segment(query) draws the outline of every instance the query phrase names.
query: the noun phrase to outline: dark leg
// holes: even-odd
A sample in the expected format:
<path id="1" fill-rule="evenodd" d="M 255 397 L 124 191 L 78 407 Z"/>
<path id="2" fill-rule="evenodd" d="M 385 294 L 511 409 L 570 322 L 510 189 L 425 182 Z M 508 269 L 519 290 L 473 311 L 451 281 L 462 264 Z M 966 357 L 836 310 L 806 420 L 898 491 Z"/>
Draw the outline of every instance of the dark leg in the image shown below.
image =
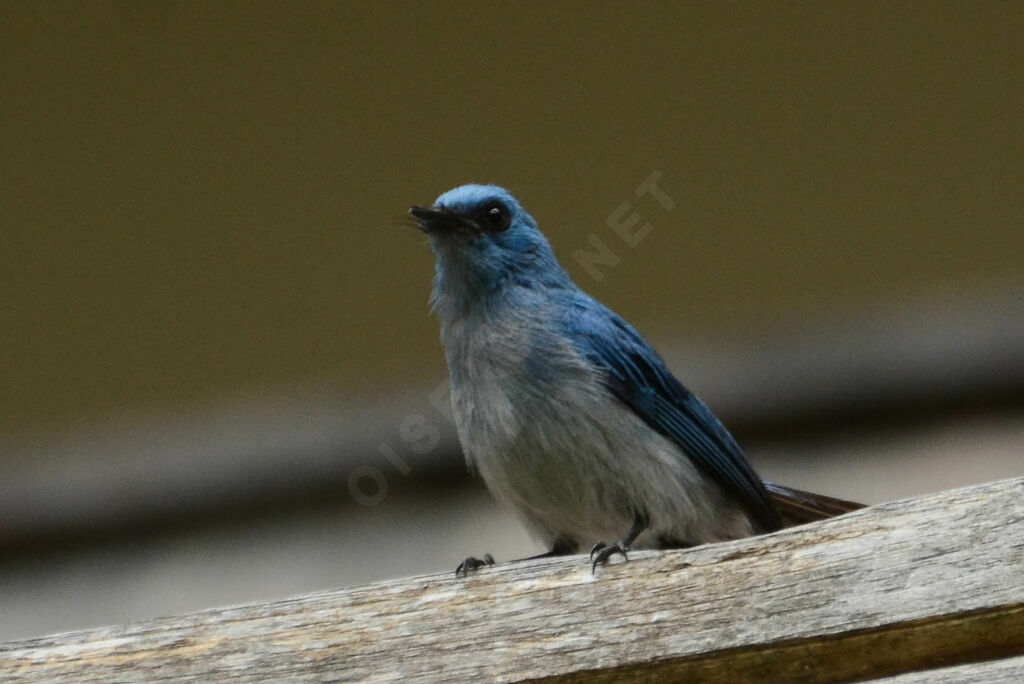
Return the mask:
<path id="1" fill-rule="evenodd" d="M 489 566 L 494 564 L 494 558 L 489 554 L 485 554 L 482 560 L 474 557 L 468 557 L 457 566 L 455 573 L 456 578 L 460 575 L 466 576 L 470 573 L 484 566 Z"/>
<path id="2" fill-rule="evenodd" d="M 633 524 L 622 539 L 610 546 L 600 542 L 592 548 L 590 555 L 593 560 L 592 572 L 596 572 L 597 565 L 604 565 L 611 556 L 618 553 L 628 560 L 627 551 L 631 545 L 647 527 L 650 521 L 646 514 L 634 513 Z"/>
<path id="3" fill-rule="evenodd" d="M 575 544 L 568 541 L 563 538 L 560 538 L 555 541 L 551 550 L 547 552 L 533 556 L 524 558 L 516 559 L 509 562 L 517 562 L 541 559 L 572 554 L 575 550 Z M 482 560 L 474 557 L 468 557 L 458 566 L 455 573 L 457 578 L 460 574 L 467 577 L 469 573 L 485 566 L 489 566 L 494 564 L 494 558 L 489 554 L 485 554 Z"/>

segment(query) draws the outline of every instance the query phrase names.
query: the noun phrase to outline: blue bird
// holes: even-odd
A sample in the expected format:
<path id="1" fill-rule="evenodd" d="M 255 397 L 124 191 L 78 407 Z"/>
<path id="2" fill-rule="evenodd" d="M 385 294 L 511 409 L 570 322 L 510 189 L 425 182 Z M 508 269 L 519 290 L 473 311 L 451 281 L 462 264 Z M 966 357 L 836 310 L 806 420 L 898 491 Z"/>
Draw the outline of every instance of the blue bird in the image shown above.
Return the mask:
<path id="1" fill-rule="evenodd" d="M 562 268 L 534 218 L 503 187 L 470 184 L 443 193 L 430 208 L 412 207 L 409 212 L 428 237 L 436 258 L 431 305 L 439 319 L 449 374 L 455 423 L 470 469 L 479 474 L 498 502 L 513 509 L 551 551 L 534 558 L 573 553 L 591 543 L 592 569 L 633 548 L 680 548 L 774 531 L 782 527 L 840 514 L 861 506 L 764 482 L 751 467 L 737 443 L 711 410 L 675 378 L 657 353 L 628 322 L 582 291 Z M 494 561 L 469 557 L 455 571 L 464 574 Z"/>

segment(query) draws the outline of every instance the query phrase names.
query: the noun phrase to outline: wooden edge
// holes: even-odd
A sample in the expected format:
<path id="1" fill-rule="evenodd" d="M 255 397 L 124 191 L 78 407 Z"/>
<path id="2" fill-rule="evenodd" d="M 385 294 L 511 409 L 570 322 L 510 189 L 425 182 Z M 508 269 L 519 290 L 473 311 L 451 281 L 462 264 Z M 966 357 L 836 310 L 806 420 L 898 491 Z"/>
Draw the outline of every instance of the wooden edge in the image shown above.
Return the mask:
<path id="1" fill-rule="evenodd" d="M 883 677 L 915 670 L 928 670 L 960 663 L 974 664 L 1024 653 L 1024 603 L 1016 606 L 927 619 L 828 637 L 771 643 L 761 647 L 718 651 L 706 656 L 672 659 L 646 664 L 631 663 L 625 667 L 583 672 L 535 680 L 557 682 L 615 682 L 629 679 L 710 682 L 831 682 Z"/>
<path id="2" fill-rule="evenodd" d="M 1024 655 L 1024 477 L 880 505 L 826 521 L 758 537 L 670 552 L 638 552 L 593 574 L 585 556 L 495 566 L 458 580 L 450 573 L 402 579 L 268 603 L 213 610 L 133 624 L 0 644 L 0 681 L 133 681 L 165 678 L 207 681 L 230 676 L 253 680 L 335 679 L 466 680 L 692 680 L 708 682 L 785 681 L 826 682 L 873 678 Z"/>

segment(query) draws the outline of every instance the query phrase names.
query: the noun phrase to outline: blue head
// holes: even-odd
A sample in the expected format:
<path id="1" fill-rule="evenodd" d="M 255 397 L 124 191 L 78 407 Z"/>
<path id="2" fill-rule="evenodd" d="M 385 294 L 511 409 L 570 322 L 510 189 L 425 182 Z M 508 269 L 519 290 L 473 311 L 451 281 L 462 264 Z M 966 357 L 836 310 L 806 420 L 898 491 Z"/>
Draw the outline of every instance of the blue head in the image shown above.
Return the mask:
<path id="1" fill-rule="evenodd" d="M 471 308 L 512 284 L 528 287 L 551 286 L 564 286 L 572 282 L 558 263 L 547 240 L 539 230 L 534 219 L 507 190 L 497 186 L 470 184 L 452 189 L 438 197 L 432 208 L 412 207 L 409 212 L 428 235 L 437 260 L 434 293 L 435 306 L 444 300 L 458 309 Z"/>

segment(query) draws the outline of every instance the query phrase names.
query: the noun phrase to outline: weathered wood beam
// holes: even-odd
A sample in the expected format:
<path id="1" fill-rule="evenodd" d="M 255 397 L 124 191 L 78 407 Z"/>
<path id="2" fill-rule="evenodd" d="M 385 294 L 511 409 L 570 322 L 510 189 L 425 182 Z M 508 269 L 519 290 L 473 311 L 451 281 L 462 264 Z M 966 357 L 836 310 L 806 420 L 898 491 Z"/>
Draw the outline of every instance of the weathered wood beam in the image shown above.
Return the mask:
<path id="1" fill-rule="evenodd" d="M 585 557 L 494 566 L 463 580 L 448 574 L 416 577 L 263 604 L 213 610 L 130 625 L 63 634 L 0 645 L 0 682 L 59 679 L 102 682 L 186 678 L 208 681 L 231 676 L 259 680 L 394 678 L 410 681 L 559 679 L 609 681 L 626 677 L 668 678 L 704 681 L 833 681 L 884 677 L 912 671 L 994 661 L 985 667 L 1019 667 L 1019 659 L 999 660 L 1024 653 L 1024 477 L 871 507 L 841 518 L 760 537 L 681 551 L 632 553 L 629 563 L 616 563 L 592 575 Z"/>

